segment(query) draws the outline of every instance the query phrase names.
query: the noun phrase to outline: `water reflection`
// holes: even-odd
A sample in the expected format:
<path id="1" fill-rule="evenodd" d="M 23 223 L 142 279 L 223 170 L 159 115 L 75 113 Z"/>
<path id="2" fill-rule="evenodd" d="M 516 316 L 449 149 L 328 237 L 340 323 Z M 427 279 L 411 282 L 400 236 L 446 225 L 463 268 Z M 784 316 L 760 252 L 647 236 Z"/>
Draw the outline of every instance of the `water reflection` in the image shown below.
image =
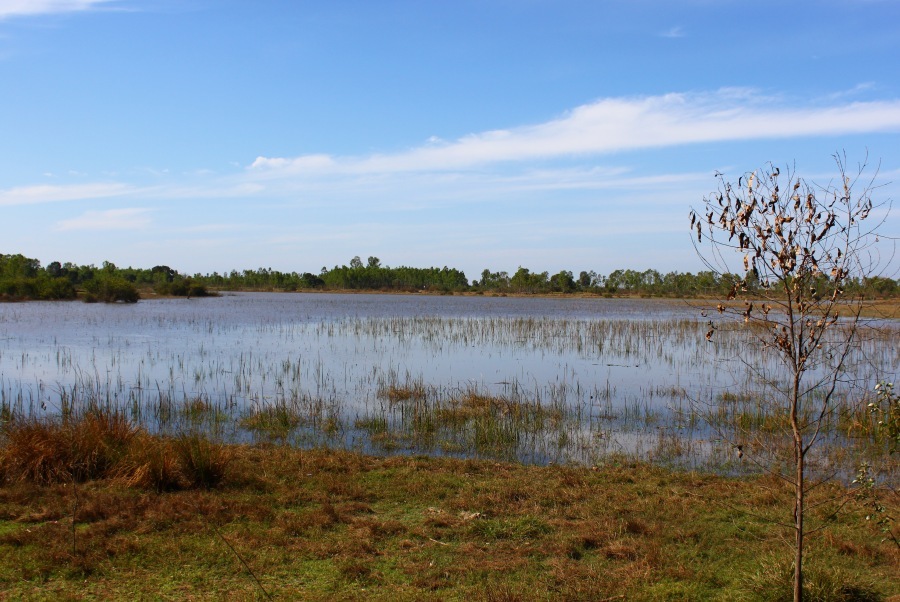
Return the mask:
<path id="1" fill-rule="evenodd" d="M 533 462 L 591 461 L 619 453 L 683 464 L 714 457 L 716 434 L 705 426 L 700 408 L 717 408 L 734 394 L 733 417 L 750 420 L 761 379 L 779 379 L 779 369 L 747 341 L 753 334 L 740 326 L 722 325 L 713 345 L 704 340 L 705 322 L 697 308 L 680 301 L 650 300 L 241 293 L 215 299 L 153 300 L 122 306 L 40 302 L 0 305 L 0 405 L 26 413 L 51 412 L 90 402 L 126 409 L 151 428 L 163 430 L 211 420 L 216 431 L 237 438 L 273 432 L 299 445 L 346 445 L 370 450 L 509 456 Z M 864 389 L 899 365 L 895 325 L 889 324 L 861 340 L 851 360 L 854 383 Z M 722 444 L 713 462 L 732 463 L 730 446 Z M 403 389 L 418 392 L 404 400 L 391 397 Z"/>

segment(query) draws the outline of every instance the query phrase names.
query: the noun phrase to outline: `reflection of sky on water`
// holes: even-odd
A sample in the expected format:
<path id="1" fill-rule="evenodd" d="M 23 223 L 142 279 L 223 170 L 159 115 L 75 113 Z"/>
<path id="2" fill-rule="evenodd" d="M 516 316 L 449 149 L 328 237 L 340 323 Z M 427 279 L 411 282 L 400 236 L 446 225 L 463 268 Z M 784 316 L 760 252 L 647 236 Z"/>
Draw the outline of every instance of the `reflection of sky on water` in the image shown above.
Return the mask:
<path id="1" fill-rule="evenodd" d="M 131 306 L 72 303 L 0 304 L 0 373 L 6 390 L 68 387 L 87 380 L 98 386 L 159 388 L 194 394 L 268 398 L 292 389 L 307 393 L 334 395 L 350 405 L 371 401 L 379 384 L 415 380 L 441 387 L 479 386 L 500 394 L 512 384 L 535 392 L 562 385 L 579 390 L 585 400 L 608 391 L 610 400 L 659 399 L 654 393 L 683 389 L 692 394 L 734 384 L 742 371 L 734 359 L 742 343 L 722 332 L 717 346 L 704 342 L 699 311 L 684 303 L 658 300 L 509 298 L 405 295 L 255 294 L 192 300 L 147 300 Z"/>
<path id="2" fill-rule="evenodd" d="M 663 321 L 695 319 L 697 311 L 682 303 L 652 301 L 433 296 L 238 294 L 215 299 L 181 300 L 148 300 L 132 306 L 71 303 L 33 303 L 0 305 L 0 371 L 6 391 L 64 388 L 86 381 L 101 387 L 158 387 L 194 394 L 271 397 L 289 385 L 309 393 L 336 395 L 350 405 L 372 399 L 379 381 L 418 379 L 437 386 L 462 387 L 473 383 L 499 393 L 511 383 L 533 390 L 562 383 L 579 387 L 589 398 L 594 388 L 643 389 L 653 386 L 683 386 L 682 380 L 702 378 L 696 366 L 685 369 L 670 341 L 661 340 L 656 344 L 603 345 L 603 349 L 578 325 L 598 321 Z M 554 320 L 558 324 L 534 335 L 534 321 Z"/>
<path id="3" fill-rule="evenodd" d="M 514 298 L 407 295 L 357 295 L 241 293 L 210 299 L 143 301 L 135 305 L 36 302 L 0 305 L 0 393 L 7 400 L 46 401 L 51 408 L 60 391 L 87 390 L 121 403 L 136 397 L 151 404 L 161 392 L 179 400 L 200 395 L 213 401 L 259 402 L 306 395 L 336 401 L 348 416 L 382 404 L 377 391 L 388 384 L 419 382 L 448 394 L 475 386 L 481 391 L 579 408 L 585 420 L 597 423 L 580 436 L 593 448 L 604 445 L 627 454 L 638 448 L 651 455 L 655 446 L 669 450 L 652 421 L 691 400 L 714 401 L 724 391 L 754 389 L 751 366 L 777 377 L 776 365 L 765 361 L 740 326 L 719 328 L 714 345 L 704 341 L 706 318 L 685 302 L 661 300 Z M 883 337 L 864 344 L 859 357 L 871 359 L 890 375 L 898 363 L 898 349 Z M 876 377 L 870 365 L 861 364 L 850 372 L 867 382 Z M 615 428 L 619 434 L 598 443 L 596 432 Z M 551 445 L 541 459 L 555 462 Z"/>

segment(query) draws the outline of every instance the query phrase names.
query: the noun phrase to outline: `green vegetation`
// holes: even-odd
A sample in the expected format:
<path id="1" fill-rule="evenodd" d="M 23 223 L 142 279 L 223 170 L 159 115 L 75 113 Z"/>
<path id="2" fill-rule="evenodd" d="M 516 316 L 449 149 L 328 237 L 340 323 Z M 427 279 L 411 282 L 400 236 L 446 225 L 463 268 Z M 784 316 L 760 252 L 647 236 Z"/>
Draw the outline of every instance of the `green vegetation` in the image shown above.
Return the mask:
<path id="1" fill-rule="evenodd" d="M 379 390 L 379 396 L 388 402 L 387 407 L 377 408 L 360 416 L 354 426 L 368 433 L 373 448 L 388 451 L 404 450 L 470 454 L 478 456 L 512 460 L 539 454 L 545 448 L 562 448 L 571 443 L 570 439 L 579 427 L 578 416 L 559 399 L 544 403 L 539 399 L 524 398 L 520 395 L 498 396 L 485 394 L 472 385 L 465 390 L 446 391 L 417 381 L 403 384 L 393 383 Z"/>
<path id="2" fill-rule="evenodd" d="M 75 288 L 71 281 L 48 270 L 41 269 L 40 264 L 37 260 L 27 258 L 21 255 L 6 255 L 0 254 L 0 300 L 41 299 L 55 300 L 60 299 L 73 299 L 76 295 Z"/>
<path id="3" fill-rule="evenodd" d="M 594 467 L 538 466 L 417 456 L 376 458 L 351 452 L 322 449 L 301 450 L 287 446 L 221 446 L 196 433 L 179 438 L 153 436 L 113 414 L 90 412 L 62 421 L 12 420 L 0 430 L 0 589 L 10 599 L 189 599 L 200 599 L 585 600 L 626 599 L 781 600 L 791 593 L 791 566 L 778 560 L 785 542 L 769 523 L 792 498 L 792 490 L 776 477 L 733 478 L 667 470 L 614 457 Z M 864 501 L 836 484 L 811 492 L 811 501 L 841 497 L 848 501 L 840 513 L 829 518 L 829 530 L 810 538 L 805 586 L 810 600 L 881 600 L 900 594 L 900 585 L 892 578 L 900 561 L 900 549 L 872 522 L 863 520 L 874 501 L 886 508 L 897 503 L 890 493 L 869 489 Z M 471 398 L 460 410 L 480 415 L 486 403 Z M 735 510 L 750 504 L 755 514 Z"/>
<path id="4" fill-rule="evenodd" d="M 77 265 L 69 263 L 52 262 L 43 268 L 38 260 L 25 257 L 21 255 L 0 255 L 0 301 L 37 300 L 71 300 L 80 296 L 85 302 L 132 303 L 140 299 L 140 290 L 152 291 L 156 294 L 167 296 L 204 297 L 210 294 L 205 283 L 178 273 L 167 266 L 156 266 L 149 270 L 129 268 L 120 268 L 109 262 L 103 262 L 102 267 Z"/>
<path id="5" fill-rule="evenodd" d="M 650 269 L 644 271 L 618 269 L 605 276 L 592 271 L 582 271 L 576 278 L 572 272 L 564 270 L 551 276 L 548 272 L 533 272 L 521 266 L 511 277 L 506 271 L 493 272 L 486 268 L 479 278 L 470 283 L 464 272 L 454 268 L 387 267 L 376 257 L 369 257 L 366 263 L 356 256 L 346 265 L 336 266 L 330 270 L 324 267 L 317 275 L 310 272 L 283 272 L 269 268 L 206 274 L 184 275 L 165 265 L 157 265 L 150 269 L 120 268 L 106 261 L 101 267 L 53 262 L 42 268 L 39 261 L 22 255 L 0 255 L 0 300 L 47 299 L 75 299 L 80 290 L 87 300 L 120 301 L 136 300 L 139 291 L 165 296 L 208 297 L 210 290 L 305 291 L 317 290 L 499 294 L 587 294 L 594 295 L 687 298 L 725 296 L 739 283 L 752 295 L 762 292 L 759 282 L 726 272 L 702 271 L 695 274 L 677 272 L 663 273 Z M 844 282 L 847 295 L 863 295 L 869 299 L 892 299 L 900 297 L 900 282 L 883 276 L 848 278 Z M 828 283 L 823 279 L 821 285 L 825 289 Z"/>
<path id="6" fill-rule="evenodd" d="M 92 302 L 101 301 L 107 303 L 123 302 L 130 303 L 136 303 L 139 299 L 139 293 L 132 283 L 118 277 L 105 275 L 85 282 L 84 287 L 85 292 L 84 299 L 87 302 Z"/>

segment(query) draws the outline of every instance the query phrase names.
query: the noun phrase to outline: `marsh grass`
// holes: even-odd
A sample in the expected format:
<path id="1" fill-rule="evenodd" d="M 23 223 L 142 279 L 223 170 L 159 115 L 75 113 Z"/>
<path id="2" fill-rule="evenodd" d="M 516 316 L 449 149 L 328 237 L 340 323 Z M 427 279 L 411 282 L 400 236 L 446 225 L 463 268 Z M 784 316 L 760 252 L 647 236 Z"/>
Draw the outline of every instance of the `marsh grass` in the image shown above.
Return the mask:
<path id="1" fill-rule="evenodd" d="M 178 457 L 173 451 L 170 440 L 141 433 L 134 442 L 128 453 L 119 464 L 114 477 L 130 487 L 160 492 L 180 490 L 188 487 L 189 482 L 185 475 Z"/>
<path id="2" fill-rule="evenodd" d="M 138 599 L 144 597 L 261 599 L 255 577 L 273 599 L 512 600 L 601 600 L 606 599 L 777 600 L 788 583 L 780 533 L 769 523 L 790 498 L 790 491 L 775 477 L 728 478 L 667 470 L 619 458 L 601 467 L 535 466 L 490 461 L 410 456 L 375 457 L 337 450 L 303 450 L 268 444 L 261 446 L 230 446 L 223 479 L 216 489 L 194 488 L 155 492 L 115 477 L 84 482 L 73 513 L 71 486 L 16 480 L 0 489 L 0 587 L 10 599 Z M 812 600 L 883 600 L 900 593 L 895 577 L 900 551 L 870 524 L 851 501 L 811 543 L 809 589 Z M 836 485 L 826 485 L 811 493 L 815 502 L 851 493 Z M 881 503 L 897 506 L 889 491 L 876 490 Z M 164 448 L 172 442 L 164 437 L 145 435 Z M 72 524 L 79 544 L 71 549 Z"/>
<path id="3" fill-rule="evenodd" d="M 22 479 L 44 484 L 76 481 L 80 482 L 105 476 L 127 452 L 138 430 L 121 414 L 90 411 L 77 417 L 70 415 L 65 418 L 11 418 L 2 424 L 2 434 L 3 448 L 0 457 L 0 474 L 13 480 Z"/>
<path id="4" fill-rule="evenodd" d="M 778 367 L 766 362 L 748 341 L 761 333 L 742 324 L 721 323 L 713 345 L 703 340 L 704 323 L 675 314 L 663 319 L 654 317 L 652 304 L 639 316 L 595 319 L 533 316 L 359 316 L 320 321 L 295 320 L 261 314 L 249 322 L 223 323 L 197 314 L 158 314 L 139 323 L 138 327 L 189 335 L 188 348 L 138 344 L 119 334 L 98 337 L 89 358 L 61 342 L 42 351 L 26 347 L 13 352 L 0 345 L 0 370 L 8 374 L 53 374 L 30 383 L 0 376 L 0 416 L 65 417 L 91 411 L 123 415 L 149 432 L 176 437 L 183 432 L 203 432 L 217 440 L 286 442 L 303 447 L 326 446 L 384 452 L 399 451 L 513 459 L 529 462 L 595 462 L 604 454 L 625 454 L 644 459 L 661 458 L 685 468 L 731 471 L 749 466 L 730 463 L 730 449 L 716 441 L 759 440 L 759 448 L 780 444 L 774 438 L 786 420 L 775 399 L 765 398 L 766 381 L 780 386 Z M 867 329 L 848 361 L 854 377 L 825 421 L 823 449 L 846 464 L 842 474 L 851 475 L 858 460 L 883 464 L 884 447 L 872 443 L 880 435 L 861 402 L 866 385 L 894 369 L 900 359 L 895 327 Z M 237 337 L 259 343 L 229 350 Z"/>
<path id="5" fill-rule="evenodd" d="M 395 382 L 389 385 L 382 385 L 378 391 L 378 396 L 386 399 L 393 403 L 412 400 L 424 400 L 427 396 L 427 390 L 422 380 L 416 380 L 403 385 L 399 385 Z"/>
<path id="6" fill-rule="evenodd" d="M 475 385 L 464 390 L 427 387 L 420 380 L 409 383 L 391 383 L 380 388 L 379 395 L 386 403 L 356 418 L 353 424 L 355 428 L 366 433 L 375 448 L 385 451 L 425 449 L 443 453 L 512 459 L 531 454 L 542 453 L 555 445 L 557 453 L 563 453 L 569 446 L 569 430 L 578 431 L 578 421 L 558 396 L 543 403 L 539 396 L 529 398 L 527 393 L 516 387 L 510 395 L 494 395 L 480 391 Z"/>
<path id="7" fill-rule="evenodd" d="M 185 433 L 178 436 L 171 442 L 171 446 L 175 453 L 184 476 L 191 487 L 213 488 L 219 485 L 225 477 L 227 468 L 232 459 L 232 453 L 230 449 L 213 441 L 200 433 Z"/>
<path id="8" fill-rule="evenodd" d="M 155 436 L 131 422 L 122 414 L 92 411 L 75 416 L 49 418 L 17 417 L 4 423 L 0 429 L 0 482 L 28 482 L 45 485 L 79 483 L 100 479 L 116 479 L 128 484 L 159 491 L 195 487 L 213 488 L 221 482 L 230 458 L 228 448 L 202 434 L 184 433 L 175 437 Z"/>
<path id="9" fill-rule="evenodd" d="M 304 412 L 294 404 L 281 402 L 268 405 L 258 405 L 245 412 L 239 419 L 238 424 L 241 428 L 270 439 L 284 441 L 293 432 L 305 422 Z"/>

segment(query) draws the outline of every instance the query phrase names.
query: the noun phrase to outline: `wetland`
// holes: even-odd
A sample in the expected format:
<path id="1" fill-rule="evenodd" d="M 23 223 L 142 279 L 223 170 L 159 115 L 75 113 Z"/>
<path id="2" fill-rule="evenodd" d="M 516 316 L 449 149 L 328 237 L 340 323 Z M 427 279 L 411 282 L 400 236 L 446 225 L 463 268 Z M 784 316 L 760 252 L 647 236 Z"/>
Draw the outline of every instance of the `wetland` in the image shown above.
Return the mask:
<path id="1" fill-rule="evenodd" d="M 217 299 L 149 299 L 133 305 L 38 302 L 0 305 L 0 407 L 6 416 L 66 415 L 92 408 L 120 412 L 153 433 L 199 432 L 228 443 L 276 441 L 303 448 L 326 446 L 377 454 L 424 454 L 512 460 L 535 464 L 595 464 L 616 455 L 671 466 L 733 473 L 760 468 L 743 462 L 734 451 L 753 445 L 766 462 L 778 462 L 774 439 L 781 417 L 766 385 L 782 377 L 777 366 L 753 344 L 753 329 L 723 320 L 712 343 L 704 338 L 708 322 L 698 302 L 654 299 L 552 298 L 353 294 L 226 293 Z M 894 469 L 883 449 L 871 442 L 872 420 L 866 409 L 876 382 L 893 379 L 898 364 L 897 323 L 889 320 L 867 321 L 848 360 L 847 375 L 816 462 L 825 471 L 840 465 L 847 476 L 862 457 L 889 473 Z"/>
<path id="2" fill-rule="evenodd" d="M 668 599 L 781 600 L 790 595 L 791 564 L 785 558 L 785 511 L 794 495 L 777 468 L 790 462 L 783 411 L 776 394 L 784 369 L 760 351 L 753 327 L 703 314 L 698 302 L 651 299 L 548 298 L 353 294 L 226 293 L 217 298 L 143 300 L 135 305 L 35 302 L 0 305 L 0 559 L 0 599 L 220 599 L 563 600 Z M 808 489 L 808 518 L 819 525 L 807 548 L 805 589 L 813 600 L 883 600 L 900 593 L 894 578 L 900 552 L 895 525 L 897 463 L 870 410 L 875 382 L 890 379 L 897 365 L 897 323 L 877 319 L 865 322 L 847 359 L 846 372 L 809 467 L 823 481 Z M 710 342 L 706 337 L 711 319 L 718 329 Z"/>

